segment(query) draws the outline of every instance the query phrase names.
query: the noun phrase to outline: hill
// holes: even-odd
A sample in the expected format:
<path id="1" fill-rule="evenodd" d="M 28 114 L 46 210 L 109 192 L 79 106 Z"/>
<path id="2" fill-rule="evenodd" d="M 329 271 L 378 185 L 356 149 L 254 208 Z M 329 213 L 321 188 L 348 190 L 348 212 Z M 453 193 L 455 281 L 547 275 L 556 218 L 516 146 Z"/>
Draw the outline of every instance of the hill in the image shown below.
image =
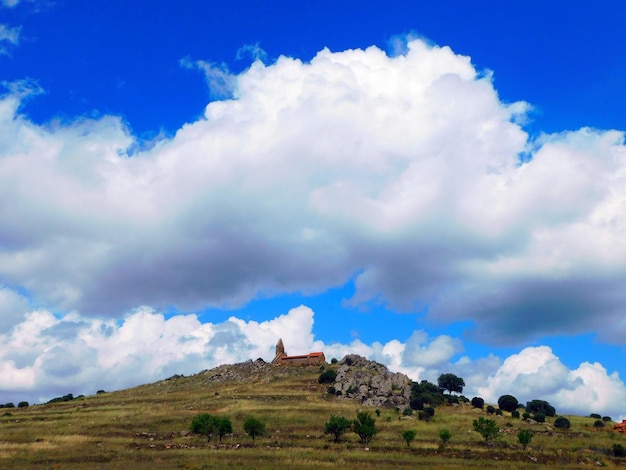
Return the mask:
<path id="1" fill-rule="evenodd" d="M 626 445 L 626 436 L 609 431 L 594 431 L 593 419 L 571 416 L 572 427 L 566 431 L 554 430 L 552 422 L 532 425 L 509 416 L 494 416 L 468 405 L 438 407 L 431 423 L 403 416 L 402 409 L 391 406 L 366 407 L 360 403 L 377 383 L 365 378 L 385 375 L 379 363 L 353 361 L 346 372 L 346 358 L 341 363 L 324 366 L 339 371 L 343 366 L 345 374 L 338 374 L 338 388 L 342 389 L 343 380 L 360 380 L 352 400 L 328 394 L 328 384 L 318 384 L 320 366 L 294 367 L 274 366 L 261 360 L 222 366 L 187 377 L 180 376 L 126 390 L 83 397 L 69 401 L 3 411 L 0 415 L 0 468 L 109 469 L 117 468 L 156 469 L 254 468 L 259 469 L 293 468 L 304 469 L 335 468 L 410 468 L 421 465 L 431 468 L 535 468 L 545 465 L 557 465 L 561 468 L 624 467 L 626 461 L 610 455 L 613 444 Z M 366 448 L 355 433 L 347 432 L 338 444 L 322 431 L 331 414 L 340 415 L 352 420 L 360 409 L 370 411 L 380 431 Z M 231 418 L 234 432 L 220 443 L 189 432 L 191 420 L 201 412 Z M 500 431 L 496 445 L 488 446 L 473 429 L 472 422 L 481 416 L 496 420 Z M 256 416 L 267 424 L 267 434 L 254 442 L 243 432 L 243 421 L 250 416 Z M 516 432 L 521 428 L 533 429 L 535 437 L 525 451 L 517 441 Z M 401 432 L 414 429 L 416 437 L 409 448 L 402 439 Z M 445 427 L 452 436 L 447 446 L 441 449 L 439 434 Z M 392 396 L 404 396 L 404 390 L 397 384 L 387 391 L 387 385 L 379 386 Z"/>

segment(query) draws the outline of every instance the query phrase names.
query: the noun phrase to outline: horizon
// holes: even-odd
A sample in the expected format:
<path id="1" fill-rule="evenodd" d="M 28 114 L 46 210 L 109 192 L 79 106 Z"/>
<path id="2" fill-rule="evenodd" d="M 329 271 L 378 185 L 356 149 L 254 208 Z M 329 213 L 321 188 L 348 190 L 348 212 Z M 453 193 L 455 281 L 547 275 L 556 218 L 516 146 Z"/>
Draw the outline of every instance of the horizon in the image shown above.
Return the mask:
<path id="1" fill-rule="evenodd" d="M 281 0 L 268 5 L 241 0 L 220 6 L 194 0 L 175 6 L 160 0 L 151 3 L 0 0 L 0 372 L 0 402 L 41 402 L 57 396 L 121 389 L 259 357 L 270 361 L 278 337 L 292 356 L 322 350 L 328 359 L 356 353 L 418 381 L 451 372 L 465 379 L 467 393 L 490 402 L 507 393 L 523 401 L 546 399 L 561 413 L 626 418 L 626 144 L 626 100 L 625 5 L 575 1 L 565 11 L 557 1 L 512 2 L 496 9 L 487 2 L 405 3 L 360 2 L 297 4 Z"/>

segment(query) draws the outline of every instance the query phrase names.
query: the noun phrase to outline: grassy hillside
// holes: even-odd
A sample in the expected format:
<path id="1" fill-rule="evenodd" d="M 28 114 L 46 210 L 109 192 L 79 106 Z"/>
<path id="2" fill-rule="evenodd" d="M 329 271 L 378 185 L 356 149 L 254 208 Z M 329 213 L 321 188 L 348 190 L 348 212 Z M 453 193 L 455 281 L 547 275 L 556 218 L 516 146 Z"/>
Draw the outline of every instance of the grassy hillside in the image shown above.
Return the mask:
<path id="1" fill-rule="evenodd" d="M 593 419 L 570 416 L 572 427 L 566 431 L 553 430 L 549 424 L 531 425 L 507 416 L 495 417 L 501 429 L 499 443 L 489 448 L 472 427 L 472 421 L 486 413 L 467 405 L 438 407 L 433 422 L 402 418 L 396 409 L 382 409 L 376 423 L 380 430 L 367 449 L 360 443 L 357 435 L 348 431 L 339 443 L 333 443 L 331 436 L 323 434 L 324 424 L 333 413 L 353 419 L 359 409 L 358 403 L 328 397 L 325 386 L 317 383 L 319 367 L 284 368 L 236 382 L 213 382 L 208 371 L 191 377 L 180 377 L 123 391 L 95 395 L 66 402 L 0 411 L 0 468 L 91 469 L 158 469 L 253 468 L 257 469 L 296 468 L 300 469 L 345 468 L 373 469 L 424 466 L 431 468 L 537 468 L 547 465 L 557 465 L 561 468 L 625 467 L 626 460 L 613 457 L 609 451 L 615 443 L 626 446 L 626 436 L 608 430 L 594 431 Z M 205 412 L 229 417 L 233 421 L 234 434 L 224 438 L 221 443 L 188 433 L 192 417 Z M 243 422 L 250 414 L 262 418 L 267 424 L 267 435 L 253 442 L 243 431 Z M 536 433 L 528 449 L 523 451 L 515 436 L 520 427 L 529 427 Z M 453 436 L 444 450 L 439 447 L 439 431 L 448 428 Z M 406 429 L 416 430 L 417 437 L 408 448 L 400 435 Z"/>

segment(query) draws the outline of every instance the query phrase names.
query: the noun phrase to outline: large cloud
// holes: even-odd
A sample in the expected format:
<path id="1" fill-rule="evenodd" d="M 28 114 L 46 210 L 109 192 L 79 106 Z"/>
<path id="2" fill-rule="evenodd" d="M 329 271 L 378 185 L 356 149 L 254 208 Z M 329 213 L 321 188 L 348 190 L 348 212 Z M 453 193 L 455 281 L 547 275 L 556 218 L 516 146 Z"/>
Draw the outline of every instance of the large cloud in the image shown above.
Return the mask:
<path id="1" fill-rule="evenodd" d="M 289 354 L 299 354 L 322 349 L 328 358 L 357 353 L 387 365 L 393 370 L 406 373 L 414 380 L 426 379 L 435 382 L 441 373 L 452 372 L 464 378 L 466 385 L 464 392 L 467 396 L 479 395 L 494 404 L 501 394 L 513 394 L 522 402 L 537 398 L 550 401 L 559 412 L 586 415 L 593 412 L 618 417 L 624 411 L 620 407 L 626 397 L 626 388 L 616 372 L 609 374 L 601 364 L 582 363 L 577 369 L 569 370 L 547 346 L 527 348 L 503 361 L 495 356 L 473 359 L 466 357 L 457 358 L 463 347 L 460 340 L 444 335 L 430 339 L 423 331 L 416 331 L 404 342 L 396 338 L 386 343 L 366 344 L 357 340 L 349 344 L 326 344 L 315 340 L 313 333 L 314 313 L 309 307 L 301 306 L 265 322 L 246 321 L 233 317 L 221 323 L 201 323 L 195 315 L 176 315 L 169 318 L 148 308 L 141 308 L 129 314 L 120 322 L 91 319 L 72 314 L 59 318 L 44 310 L 29 311 L 21 322 L 0 337 L 0 371 L 4 380 L 0 395 L 0 403 L 23 401 L 38 402 L 69 393 L 91 394 L 100 389 L 113 390 L 158 380 L 177 374 L 190 374 L 225 363 L 233 363 L 257 358 L 272 359 L 277 338 L 282 338 Z"/>
<path id="2" fill-rule="evenodd" d="M 256 61 L 248 70 L 227 80 L 235 98 L 209 103 L 204 118 L 183 127 L 176 135 L 148 150 L 127 155 L 135 142 L 118 117 L 36 125 L 19 113 L 21 94 L 10 91 L 0 103 L 0 282 L 20 287 L 48 308 L 79 311 L 83 315 L 117 315 L 142 304 L 191 310 L 207 306 L 236 307 L 260 295 L 288 292 L 314 293 L 355 280 L 354 304 L 381 300 L 393 308 L 408 310 L 428 306 L 431 317 L 445 321 L 472 318 L 484 340 L 506 342 L 556 332 L 600 331 L 606 339 L 623 343 L 626 269 L 626 154 L 622 132 L 587 129 L 546 136 L 530 143 L 520 124 L 527 107 L 524 103 L 502 104 L 489 77 L 476 72 L 468 58 L 417 40 L 409 43 L 405 54 L 391 57 L 375 47 L 334 53 L 324 49 L 309 64 L 283 56 L 269 66 Z"/>

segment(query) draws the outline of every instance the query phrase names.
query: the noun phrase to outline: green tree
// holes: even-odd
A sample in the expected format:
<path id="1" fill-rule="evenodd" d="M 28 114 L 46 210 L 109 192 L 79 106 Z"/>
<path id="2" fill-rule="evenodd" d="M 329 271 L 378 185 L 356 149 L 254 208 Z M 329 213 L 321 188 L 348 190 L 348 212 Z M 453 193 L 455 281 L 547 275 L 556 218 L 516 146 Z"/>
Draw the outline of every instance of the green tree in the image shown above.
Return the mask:
<path id="1" fill-rule="evenodd" d="M 551 417 L 555 416 L 556 412 L 555 408 L 549 404 L 549 402 L 542 400 L 533 400 L 528 402 L 527 403 L 526 408 L 526 412 L 535 414 L 541 412 L 543 412 L 545 416 Z"/>
<path id="2" fill-rule="evenodd" d="M 416 431 L 412 430 L 407 430 L 402 433 L 402 437 L 403 439 L 406 443 L 407 447 L 409 447 L 411 442 L 415 439 L 416 435 Z"/>
<path id="3" fill-rule="evenodd" d="M 486 443 L 490 443 L 495 441 L 499 435 L 499 427 L 494 419 L 487 419 L 483 417 L 479 417 L 478 419 L 473 421 L 474 430 L 480 434 L 484 438 Z"/>
<path id="4" fill-rule="evenodd" d="M 215 417 L 207 413 L 203 413 L 198 415 L 192 419 L 190 430 L 193 433 L 201 434 L 206 436 L 209 442 L 212 436 L 216 432 L 215 421 L 216 421 Z"/>
<path id="5" fill-rule="evenodd" d="M 340 438 L 346 431 L 350 429 L 352 422 L 348 419 L 342 416 L 331 415 L 329 421 L 325 423 L 324 434 L 332 434 L 334 437 L 334 442 L 339 442 Z"/>
<path id="6" fill-rule="evenodd" d="M 378 431 L 375 425 L 375 419 L 367 412 L 357 412 L 357 419 L 353 421 L 352 427 L 354 432 L 359 436 L 362 443 L 366 444 L 370 442 L 373 437 Z"/>
<path id="7" fill-rule="evenodd" d="M 517 409 L 519 403 L 517 399 L 511 395 L 502 395 L 498 400 L 498 405 L 501 410 L 505 411 L 512 412 Z"/>
<path id="8" fill-rule="evenodd" d="M 265 433 L 265 429 L 266 427 L 264 422 L 259 419 L 255 417 L 250 416 L 245 420 L 244 425 L 244 430 L 252 439 L 254 443 L 256 437 L 263 436 Z"/>
<path id="9" fill-rule="evenodd" d="M 439 434 L 440 439 L 441 441 L 440 446 L 443 450 L 451 438 L 452 436 L 451 432 L 447 429 L 442 429 Z"/>
<path id="10" fill-rule="evenodd" d="M 517 434 L 518 442 L 522 445 L 524 450 L 528 447 L 527 446 L 531 441 L 534 435 L 533 431 L 529 429 L 520 429 Z"/>
<path id="11" fill-rule="evenodd" d="M 230 434 L 233 432 L 232 423 L 229 418 L 221 417 L 214 417 L 214 432 L 218 435 L 220 443 L 222 439 L 226 434 Z"/>
<path id="12" fill-rule="evenodd" d="M 438 385 L 440 389 L 449 391 L 449 393 L 455 392 L 462 393 L 465 384 L 463 379 L 455 375 L 450 373 L 441 374 L 438 379 Z"/>

